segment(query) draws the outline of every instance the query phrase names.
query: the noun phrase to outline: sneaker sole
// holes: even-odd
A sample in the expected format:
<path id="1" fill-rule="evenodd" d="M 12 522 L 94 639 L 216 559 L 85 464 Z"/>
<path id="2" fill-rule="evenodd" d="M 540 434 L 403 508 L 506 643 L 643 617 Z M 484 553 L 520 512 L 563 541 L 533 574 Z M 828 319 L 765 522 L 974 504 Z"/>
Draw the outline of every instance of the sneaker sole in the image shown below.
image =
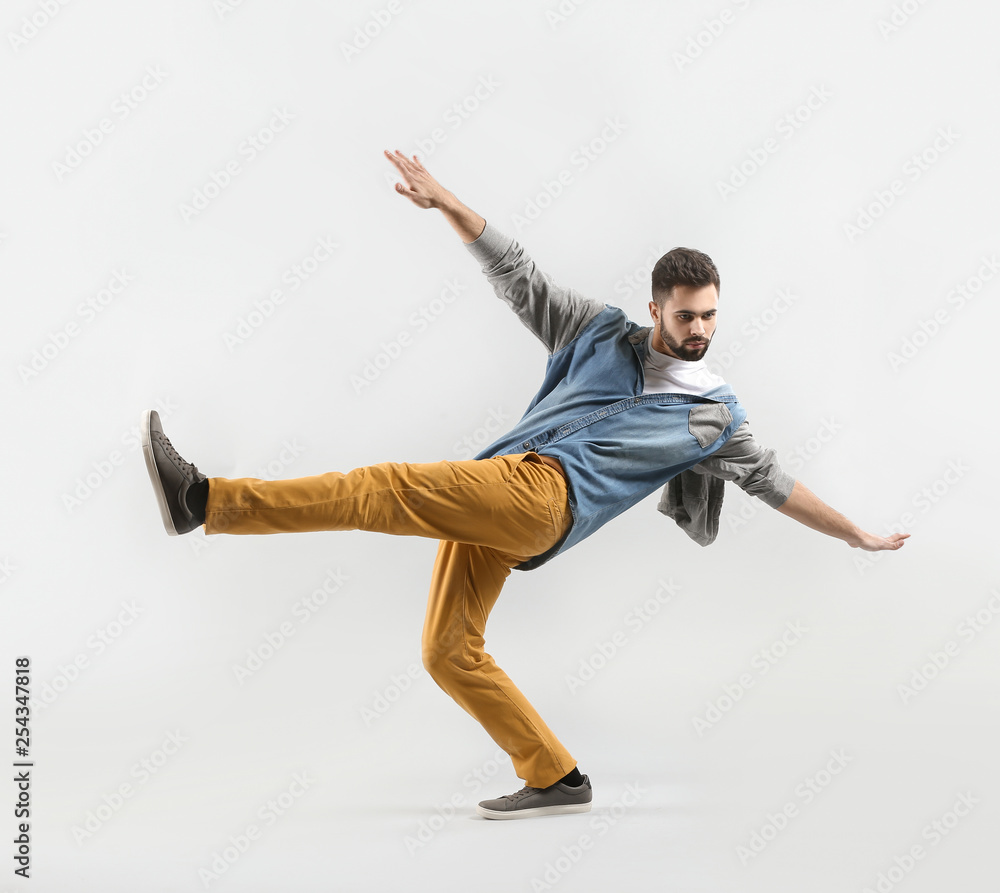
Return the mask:
<path id="1" fill-rule="evenodd" d="M 507 820 L 538 817 L 550 815 L 577 814 L 589 812 L 592 804 L 588 802 L 583 804 L 565 805 L 557 805 L 509 811 L 503 811 L 493 810 L 477 805 L 477 812 L 486 819 Z"/>
<path id="2" fill-rule="evenodd" d="M 172 536 L 179 535 L 171 517 L 166 497 L 158 471 L 156 466 L 150 434 L 150 424 L 152 410 L 146 410 L 143 415 L 141 430 L 141 443 L 146 466 L 158 504 L 163 524 L 168 534 Z"/>

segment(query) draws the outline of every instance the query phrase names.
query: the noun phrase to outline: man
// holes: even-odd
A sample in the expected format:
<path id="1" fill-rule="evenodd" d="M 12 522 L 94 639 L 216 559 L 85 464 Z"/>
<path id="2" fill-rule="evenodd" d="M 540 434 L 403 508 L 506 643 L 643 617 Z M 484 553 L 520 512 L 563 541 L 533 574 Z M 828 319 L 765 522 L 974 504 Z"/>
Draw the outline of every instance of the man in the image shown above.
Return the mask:
<path id="1" fill-rule="evenodd" d="M 284 481 L 208 478 L 180 456 L 164 435 L 155 411 L 144 414 L 143 451 L 166 529 L 180 535 L 203 524 L 207 535 L 358 529 L 439 539 L 422 639 L 423 664 L 440 687 L 477 720 L 510 758 L 525 787 L 513 794 L 479 803 L 478 812 L 487 818 L 504 819 L 589 811 L 593 788 L 575 760 L 484 648 L 485 623 L 511 569 L 530 570 L 550 560 L 662 486 L 661 510 L 704 546 L 715 540 L 724 481 L 729 480 L 800 523 L 868 551 L 900 549 L 908 533 L 885 538 L 865 532 L 779 468 L 772 450 L 762 450 L 750 433 L 744 409 L 725 381 L 709 372 L 702 361 L 715 332 L 719 292 L 719 275 L 710 258 L 698 251 L 678 247 L 660 259 L 652 273 L 651 327 L 639 327 L 620 309 L 560 287 L 534 265 L 523 249 L 444 189 L 415 157 L 384 152 L 404 179 L 395 189 L 422 209 L 439 209 L 481 265 L 494 290 L 546 347 L 549 355 L 543 385 L 516 426 L 472 460 L 414 464 L 386 463 Z"/>

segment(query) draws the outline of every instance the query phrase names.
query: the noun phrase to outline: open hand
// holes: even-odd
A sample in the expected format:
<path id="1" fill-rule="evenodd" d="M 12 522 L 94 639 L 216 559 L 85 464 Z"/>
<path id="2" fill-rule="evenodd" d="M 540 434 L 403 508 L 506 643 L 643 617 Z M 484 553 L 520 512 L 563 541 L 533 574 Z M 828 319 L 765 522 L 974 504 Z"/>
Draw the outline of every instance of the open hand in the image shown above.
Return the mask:
<path id="1" fill-rule="evenodd" d="M 408 198 L 419 207 L 425 209 L 439 207 L 450 194 L 430 175 L 415 154 L 411 160 L 398 150 L 394 154 L 384 149 L 384 154 L 395 166 L 406 182 L 405 186 L 401 183 L 396 183 L 396 191 Z"/>
<path id="2" fill-rule="evenodd" d="M 887 538 L 865 532 L 859 542 L 855 546 L 863 550 L 872 552 L 886 550 L 896 550 L 900 548 L 904 545 L 904 540 L 911 535 L 896 533 Z"/>

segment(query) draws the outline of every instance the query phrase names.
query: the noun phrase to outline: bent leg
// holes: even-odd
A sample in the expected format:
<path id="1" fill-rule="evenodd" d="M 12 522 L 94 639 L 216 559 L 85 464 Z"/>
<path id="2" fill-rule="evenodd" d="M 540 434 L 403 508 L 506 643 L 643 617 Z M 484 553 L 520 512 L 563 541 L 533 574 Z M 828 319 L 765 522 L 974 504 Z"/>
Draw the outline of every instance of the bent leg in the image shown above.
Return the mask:
<path id="1" fill-rule="evenodd" d="M 442 540 L 434 569 L 422 640 L 423 663 L 436 683 L 483 726 L 492 739 L 510 755 L 517 775 L 532 787 L 548 787 L 570 772 L 577 762 L 559 741 L 527 699 L 484 649 L 486 622 L 512 566 L 522 559 L 485 547 Z"/>

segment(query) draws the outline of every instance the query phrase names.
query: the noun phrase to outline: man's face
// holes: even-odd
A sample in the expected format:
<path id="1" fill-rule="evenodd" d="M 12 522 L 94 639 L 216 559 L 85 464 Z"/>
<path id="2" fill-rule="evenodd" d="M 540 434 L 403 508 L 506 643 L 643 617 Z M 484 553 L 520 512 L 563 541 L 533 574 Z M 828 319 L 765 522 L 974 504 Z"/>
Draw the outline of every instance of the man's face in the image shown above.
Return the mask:
<path id="1" fill-rule="evenodd" d="M 678 285 L 673 288 L 671 295 L 664 303 L 662 315 L 654 300 L 648 303 L 654 323 L 652 343 L 655 350 L 686 361 L 696 361 L 704 357 L 715 331 L 718 300 L 718 291 L 714 285 L 695 287 Z"/>

